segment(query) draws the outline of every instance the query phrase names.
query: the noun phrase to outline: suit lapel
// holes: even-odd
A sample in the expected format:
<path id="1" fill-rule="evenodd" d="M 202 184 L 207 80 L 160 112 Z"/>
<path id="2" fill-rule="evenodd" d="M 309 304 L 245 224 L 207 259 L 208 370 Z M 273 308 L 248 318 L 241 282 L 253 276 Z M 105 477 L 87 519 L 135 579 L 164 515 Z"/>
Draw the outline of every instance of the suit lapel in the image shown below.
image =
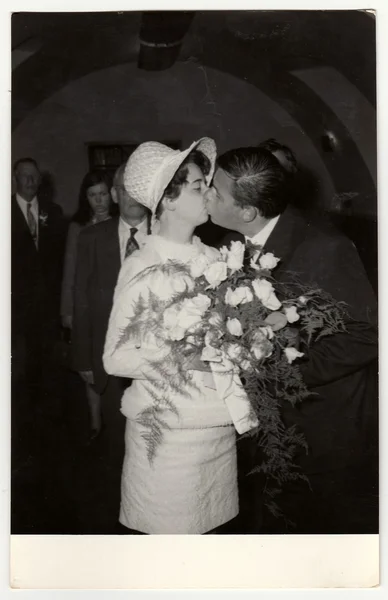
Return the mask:
<path id="1" fill-rule="evenodd" d="M 26 220 L 19 206 L 15 195 L 13 195 L 12 198 L 11 210 L 12 226 L 13 229 L 30 233 Z"/>
<path id="2" fill-rule="evenodd" d="M 38 230 L 38 251 L 43 252 L 46 248 L 50 251 L 51 242 L 50 244 L 49 238 L 50 234 L 49 211 L 45 209 L 45 203 L 38 199 L 38 224 L 37 222 Z"/>
<path id="3" fill-rule="evenodd" d="M 275 227 L 263 248 L 263 252 L 272 252 L 276 257 L 281 259 L 279 266 L 274 272 L 274 276 L 277 277 L 281 271 L 286 269 L 296 248 L 305 237 L 309 224 L 298 210 L 292 207 L 287 207 L 285 211 L 281 215 Z"/>
<path id="4" fill-rule="evenodd" d="M 121 260 L 119 234 L 119 217 L 114 217 L 104 222 L 104 235 L 98 236 L 97 257 L 98 263 L 99 280 L 104 280 L 104 289 L 115 289 L 121 265 Z M 150 233 L 150 227 L 151 221 L 149 217 L 148 224 L 148 233 Z"/>
<path id="5" fill-rule="evenodd" d="M 31 245 L 30 251 L 37 250 L 34 242 L 29 228 L 25 218 L 21 209 L 19 206 L 15 195 L 13 195 L 11 201 L 11 226 L 13 233 L 19 237 L 20 235 L 23 239 L 23 243 L 27 243 L 30 247 Z"/>

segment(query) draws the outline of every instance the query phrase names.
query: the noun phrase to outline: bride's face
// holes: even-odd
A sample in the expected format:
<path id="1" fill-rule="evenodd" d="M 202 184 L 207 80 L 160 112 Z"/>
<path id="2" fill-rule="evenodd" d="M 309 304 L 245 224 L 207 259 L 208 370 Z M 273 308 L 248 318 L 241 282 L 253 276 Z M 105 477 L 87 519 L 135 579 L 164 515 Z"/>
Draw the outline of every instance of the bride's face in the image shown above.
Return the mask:
<path id="1" fill-rule="evenodd" d="M 196 227 L 208 220 L 208 213 L 204 196 L 208 188 L 205 182 L 205 178 L 200 168 L 196 164 L 188 163 L 188 172 L 185 183 L 181 187 L 180 195 L 172 202 L 174 206 L 173 210 L 178 218 Z"/>

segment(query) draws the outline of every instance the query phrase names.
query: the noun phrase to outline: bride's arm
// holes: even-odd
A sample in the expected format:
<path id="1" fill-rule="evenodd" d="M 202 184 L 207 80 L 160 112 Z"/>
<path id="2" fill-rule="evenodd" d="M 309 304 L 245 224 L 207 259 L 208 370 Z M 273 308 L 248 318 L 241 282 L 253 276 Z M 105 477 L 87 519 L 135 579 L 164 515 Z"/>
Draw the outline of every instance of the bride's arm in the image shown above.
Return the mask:
<path id="1" fill-rule="evenodd" d="M 158 379 L 162 377 L 151 363 L 160 362 L 163 366 L 163 373 L 167 375 L 176 373 L 177 367 L 168 361 L 169 349 L 168 344 L 158 340 L 146 331 L 141 331 L 141 335 L 129 337 L 123 341 L 123 332 L 129 326 L 135 323 L 138 318 L 136 307 L 142 297 L 146 302 L 149 290 L 157 294 L 160 279 L 156 282 L 152 275 L 141 275 L 148 266 L 138 257 L 133 257 L 123 265 L 116 288 L 106 338 L 103 359 L 104 367 L 108 374 L 135 379 Z"/>

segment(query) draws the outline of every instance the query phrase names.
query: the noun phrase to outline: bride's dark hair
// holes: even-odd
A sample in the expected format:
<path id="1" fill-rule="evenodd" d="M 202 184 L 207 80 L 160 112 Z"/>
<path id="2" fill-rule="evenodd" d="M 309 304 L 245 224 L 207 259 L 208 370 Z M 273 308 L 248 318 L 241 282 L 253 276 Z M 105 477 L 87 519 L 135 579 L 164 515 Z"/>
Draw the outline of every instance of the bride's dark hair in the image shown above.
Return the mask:
<path id="1" fill-rule="evenodd" d="M 209 174 L 211 167 L 211 163 L 208 157 L 199 150 L 193 150 L 182 163 L 167 187 L 162 198 L 157 207 L 155 213 L 155 218 L 159 219 L 163 211 L 162 200 L 166 197 L 170 199 L 176 199 L 180 194 L 182 186 L 187 182 L 188 168 L 188 164 L 194 164 L 199 167 L 205 176 Z"/>

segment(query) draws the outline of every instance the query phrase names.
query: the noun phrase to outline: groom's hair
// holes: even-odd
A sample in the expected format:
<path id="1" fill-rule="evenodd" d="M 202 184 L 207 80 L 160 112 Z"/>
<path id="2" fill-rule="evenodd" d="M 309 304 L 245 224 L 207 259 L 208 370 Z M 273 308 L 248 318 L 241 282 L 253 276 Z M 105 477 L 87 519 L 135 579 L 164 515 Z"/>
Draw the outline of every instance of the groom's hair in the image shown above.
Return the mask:
<path id="1" fill-rule="evenodd" d="M 266 149 L 254 147 L 245 147 L 228 151 L 219 157 L 217 163 L 220 168 L 224 170 L 233 181 L 231 192 L 237 205 L 242 207 L 253 206 L 257 208 L 261 216 L 269 219 L 281 214 L 287 206 L 286 181 L 286 174 L 276 158 Z"/>

